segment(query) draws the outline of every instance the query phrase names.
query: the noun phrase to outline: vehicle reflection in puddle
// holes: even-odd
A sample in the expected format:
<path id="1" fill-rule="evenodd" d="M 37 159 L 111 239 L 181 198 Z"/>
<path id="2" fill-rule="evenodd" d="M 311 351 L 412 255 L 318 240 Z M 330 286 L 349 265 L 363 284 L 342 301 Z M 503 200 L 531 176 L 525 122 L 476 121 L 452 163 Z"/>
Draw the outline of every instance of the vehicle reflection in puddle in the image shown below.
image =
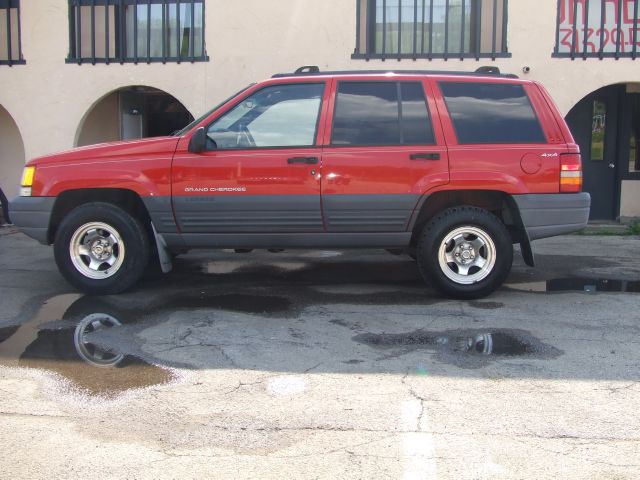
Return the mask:
<path id="1" fill-rule="evenodd" d="M 431 332 L 419 330 L 413 332 L 393 334 L 383 333 L 379 334 L 367 333 L 356 335 L 352 340 L 380 349 L 396 349 L 401 355 L 419 349 L 426 349 L 440 354 L 470 359 L 476 358 L 530 356 L 545 357 L 558 357 L 563 352 L 543 343 L 527 332 L 518 330 L 505 330 L 497 329 L 487 331 L 467 330 L 455 330 L 440 332 Z"/>
<path id="2" fill-rule="evenodd" d="M 112 397 L 132 389 L 143 388 L 168 382 L 174 378 L 174 374 L 169 370 L 149 364 L 134 356 L 100 347 L 88 341 L 87 337 L 98 331 L 121 326 L 123 322 L 116 313 L 98 310 L 83 314 L 73 309 L 80 299 L 80 295 L 62 295 L 49 300 L 38 313 L 34 319 L 20 326 L 0 329 L 0 365 L 44 370 L 60 375 L 70 382 L 74 388 L 85 394 L 97 396 Z M 53 321 L 63 319 L 62 326 L 56 327 Z"/>
<path id="3" fill-rule="evenodd" d="M 516 284 L 507 284 L 505 287 L 516 290 L 535 292 L 560 292 L 577 291 L 589 293 L 606 292 L 640 293 L 640 281 L 635 281 L 611 279 L 583 278 L 584 277 L 570 277 L 566 278 L 558 278 L 545 281 Z"/>
<path id="4" fill-rule="evenodd" d="M 533 352 L 532 346 L 528 344 L 523 340 L 506 333 L 497 331 L 493 332 L 474 333 L 462 332 L 458 333 L 454 331 L 440 334 L 422 331 L 416 331 L 411 333 L 397 334 L 377 334 L 367 333 L 358 335 L 353 338 L 355 341 L 377 347 L 392 347 L 415 346 L 428 347 L 462 353 L 488 355 L 522 355 Z"/>

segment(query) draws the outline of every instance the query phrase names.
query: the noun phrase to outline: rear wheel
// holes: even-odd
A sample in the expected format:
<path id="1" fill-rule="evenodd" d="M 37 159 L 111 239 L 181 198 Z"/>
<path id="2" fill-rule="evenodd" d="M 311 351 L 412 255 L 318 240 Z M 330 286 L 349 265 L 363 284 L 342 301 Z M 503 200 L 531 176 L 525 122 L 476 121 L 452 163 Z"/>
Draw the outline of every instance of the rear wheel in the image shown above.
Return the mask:
<path id="1" fill-rule="evenodd" d="M 139 220 L 115 205 L 96 202 L 80 206 L 71 211 L 62 221 L 57 231 L 54 246 L 54 254 L 58 267 L 65 278 L 80 291 L 91 294 L 110 294 L 119 293 L 126 290 L 136 283 L 142 275 L 148 263 L 150 249 L 148 236 Z"/>
<path id="2" fill-rule="evenodd" d="M 501 285 L 509 274 L 513 258 L 513 248 L 510 235 L 503 223 L 495 216 L 487 211 L 476 207 L 464 206 L 446 210 L 431 220 L 424 228 L 418 242 L 418 265 L 425 280 L 442 293 L 453 298 L 470 299 L 483 297 L 490 294 Z"/>

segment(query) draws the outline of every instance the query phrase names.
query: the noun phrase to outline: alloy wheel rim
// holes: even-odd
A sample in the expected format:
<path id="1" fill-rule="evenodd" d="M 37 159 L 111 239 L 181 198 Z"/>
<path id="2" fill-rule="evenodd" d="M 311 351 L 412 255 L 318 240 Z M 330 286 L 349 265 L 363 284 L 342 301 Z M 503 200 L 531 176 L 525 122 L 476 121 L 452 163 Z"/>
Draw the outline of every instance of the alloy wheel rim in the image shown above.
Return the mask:
<path id="1" fill-rule="evenodd" d="M 494 268 L 496 260 L 496 250 L 495 243 L 485 231 L 477 227 L 469 226 L 463 226 L 448 233 L 443 239 L 439 247 L 438 254 L 439 265 L 445 276 L 457 284 L 468 285 L 480 282 L 489 276 Z"/>
<path id="2" fill-rule="evenodd" d="M 118 231 L 108 224 L 100 222 L 92 222 L 83 225 L 76 230 L 72 237 L 69 248 L 72 262 L 77 271 L 86 277 L 92 279 L 106 279 L 116 274 L 122 265 L 125 255 L 125 245 Z"/>
<path id="3" fill-rule="evenodd" d="M 124 359 L 125 355 L 114 352 L 108 349 L 102 348 L 93 344 L 86 339 L 87 334 L 122 325 L 119 321 L 111 315 L 99 313 L 94 313 L 85 317 L 77 326 L 74 333 L 74 343 L 78 354 L 86 363 L 99 367 L 113 367 L 117 365 Z"/>

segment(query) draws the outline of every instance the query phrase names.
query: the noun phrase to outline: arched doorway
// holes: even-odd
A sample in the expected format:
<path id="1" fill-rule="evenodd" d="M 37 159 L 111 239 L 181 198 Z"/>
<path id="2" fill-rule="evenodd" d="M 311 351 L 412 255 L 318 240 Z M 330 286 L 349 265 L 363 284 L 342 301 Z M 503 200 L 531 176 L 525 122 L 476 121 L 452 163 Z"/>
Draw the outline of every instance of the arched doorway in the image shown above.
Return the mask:
<path id="1" fill-rule="evenodd" d="M 82 146 L 111 141 L 168 135 L 191 122 L 193 117 L 180 101 L 171 95 L 161 90 L 145 86 L 132 86 L 121 88 L 106 95 L 96 102 L 87 113 L 80 125 L 76 137 L 76 146 Z"/>
<path id="2" fill-rule="evenodd" d="M 640 100 L 640 84 L 628 83 L 607 86 L 593 92 L 585 97 L 572 108 L 566 118 L 576 141 L 580 146 L 583 160 L 584 180 L 584 190 L 590 193 L 592 197 L 591 220 L 610 220 L 628 216 L 634 216 L 639 211 L 633 205 L 640 194 Z"/>
<path id="3" fill-rule="evenodd" d="M 19 184 L 22 170 L 25 163 L 25 151 L 22 137 L 17 125 L 12 117 L 6 109 L 0 105 L 0 188 L 8 199 L 10 199 L 18 194 Z"/>

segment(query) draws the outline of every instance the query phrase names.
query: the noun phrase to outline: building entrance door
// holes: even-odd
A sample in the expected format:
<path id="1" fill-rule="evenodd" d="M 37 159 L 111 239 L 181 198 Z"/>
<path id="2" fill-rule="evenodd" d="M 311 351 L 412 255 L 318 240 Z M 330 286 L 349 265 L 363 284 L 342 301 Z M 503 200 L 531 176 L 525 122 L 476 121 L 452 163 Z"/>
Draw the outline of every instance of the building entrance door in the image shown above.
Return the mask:
<path id="1" fill-rule="evenodd" d="M 590 220 L 611 220 L 617 218 L 618 200 L 618 180 L 617 173 L 619 153 L 618 143 L 619 109 L 619 102 L 620 94 L 624 95 L 624 86 L 611 86 L 599 90 L 582 99 L 567 115 L 567 120 L 576 141 L 580 146 L 582 155 L 584 180 L 583 189 L 591 194 L 592 202 Z"/>

